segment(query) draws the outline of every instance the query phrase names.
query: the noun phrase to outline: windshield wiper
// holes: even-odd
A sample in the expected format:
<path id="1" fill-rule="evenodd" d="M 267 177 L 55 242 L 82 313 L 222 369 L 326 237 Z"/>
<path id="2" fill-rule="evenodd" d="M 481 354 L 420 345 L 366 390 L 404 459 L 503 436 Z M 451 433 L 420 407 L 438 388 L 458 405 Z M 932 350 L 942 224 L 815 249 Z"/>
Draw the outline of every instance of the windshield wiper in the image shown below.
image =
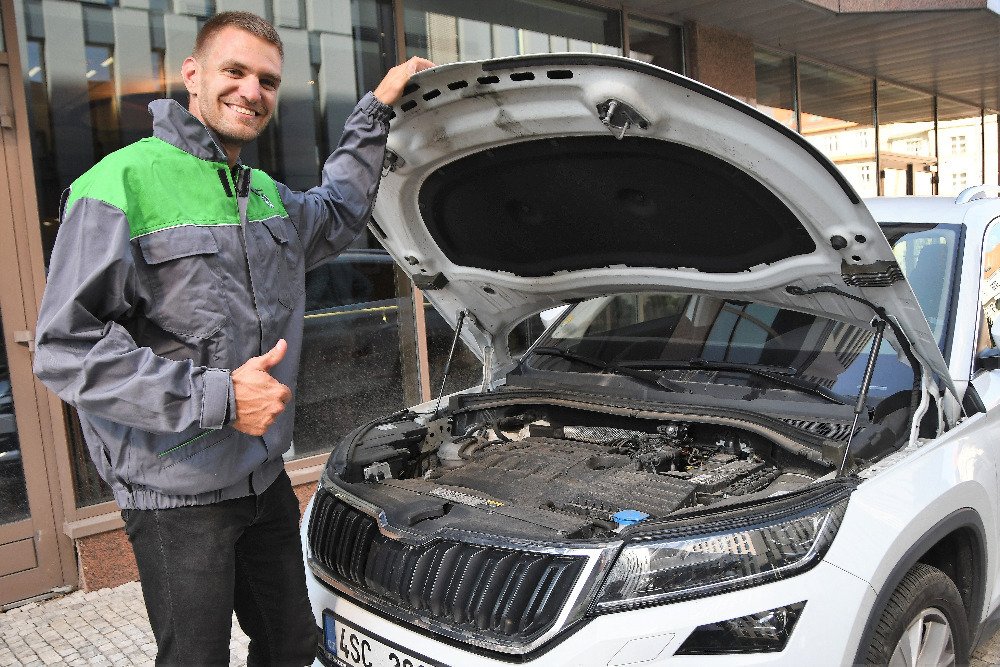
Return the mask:
<path id="1" fill-rule="evenodd" d="M 797 378 L 792 376 L 797 372 L 795 368 L 722 361 L 712 361 L 699 358 L 693 358 L 687 362 L 665 361 L 652 360 L 641 362 L 643 366 L 684 370 L 689 369 L 715 371 L 731 371 L 740 372 L 766 379 L 775 384 L 787 386 L 841 405 L 851 405 L 847 400 L 821 385 Z"/>
<path id="2" fill-rule="evenodd" d="M 675 392 L 690 393 L 685 388 L 665 378 L 661 374 L 650 371 L 638 369 L 603 361 L 599 359 L 574 353 L 557 347 L 541 346 L 531 350 L 531 354 L 546 356 L 554 356 L 584 364 L 608 373 L 629 377 L 666 391 Z"/>

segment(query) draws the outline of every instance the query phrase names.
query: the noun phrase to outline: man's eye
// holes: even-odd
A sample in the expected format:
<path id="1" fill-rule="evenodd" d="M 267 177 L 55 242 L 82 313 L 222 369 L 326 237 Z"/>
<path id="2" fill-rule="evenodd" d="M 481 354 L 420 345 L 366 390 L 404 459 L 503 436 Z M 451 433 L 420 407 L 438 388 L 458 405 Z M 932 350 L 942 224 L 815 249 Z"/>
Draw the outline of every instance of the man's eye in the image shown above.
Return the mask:
<path id="1" fill-rule="evenodd" d="M 228 68 L 224 70 L 227 74 L 229 74 L 234 76 L 238 76 L 241 74 L 240 70 L 233 68 Z"/>

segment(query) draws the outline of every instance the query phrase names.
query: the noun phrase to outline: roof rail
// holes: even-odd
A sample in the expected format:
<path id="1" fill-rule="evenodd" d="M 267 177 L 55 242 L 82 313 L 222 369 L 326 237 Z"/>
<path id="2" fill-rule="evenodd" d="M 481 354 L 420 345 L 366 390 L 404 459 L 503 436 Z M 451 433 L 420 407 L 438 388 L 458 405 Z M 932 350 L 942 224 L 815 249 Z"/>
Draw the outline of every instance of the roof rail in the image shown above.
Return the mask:
<path id="1" fill-rule="evenodd" d="M 955 199 L 955 204 L 964 204 L 973 201 L 986 198 L 1000 198 L 1000 186 L 994 185 L 977 185 L 966 188 L 957 195 Z"/>

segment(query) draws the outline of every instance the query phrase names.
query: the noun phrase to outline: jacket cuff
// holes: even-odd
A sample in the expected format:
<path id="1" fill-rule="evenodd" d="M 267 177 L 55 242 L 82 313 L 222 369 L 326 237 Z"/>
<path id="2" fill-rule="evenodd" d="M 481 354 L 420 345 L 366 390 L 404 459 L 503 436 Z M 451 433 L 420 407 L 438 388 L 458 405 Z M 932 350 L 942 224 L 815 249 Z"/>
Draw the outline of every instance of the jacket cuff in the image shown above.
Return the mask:
<path id="1" fill-rule="evenodd" d="M 393 115 L 392 107 L 383 103 L 375 96 L 373 92 L 368 92 L 359 102 L 359 106 L 364 113 L 372 120 L 381 124 L 384 129 L 388 130 L 388 124 Z"/>
<path id="2" fill-rule="evenodd" d="M 229 370 L 206 368 L 203 377 L 203 386 L 202 409 L 200 427 L 206 429 L 220 429 L 226 424 L 230 405 L 230 397 L 233 393 Z"/>

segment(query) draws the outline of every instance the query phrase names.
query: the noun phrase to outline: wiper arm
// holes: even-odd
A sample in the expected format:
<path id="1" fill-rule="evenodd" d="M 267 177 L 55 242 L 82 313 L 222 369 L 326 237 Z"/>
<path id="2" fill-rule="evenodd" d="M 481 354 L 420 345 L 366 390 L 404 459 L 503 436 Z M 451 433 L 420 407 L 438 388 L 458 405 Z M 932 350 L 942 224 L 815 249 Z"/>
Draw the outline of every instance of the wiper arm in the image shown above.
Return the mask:
<path id="1" fill-rule="evenodd" d="M 766 379 L 774 383 L 791 387 L 807 393 L 841 405 L 851 405 L 844 398 L 820 385 L 803 380 L 783 373 L 793 374 L 797 370 L 792 368 L 782 368 L 778 373 L 768 367 L 758 366 L 733 362 L 724 362 L 710 361 L 699 358 L 694 358 L 689 361 L 689 367 L 710 370 L 746 372 L 745 373 Z"/>
<path id="2" fill-rule="evenodd" d="M 686 362 L 663 360 L 651 360 L 640 362 L 644 367 L 664 368 L 682 370 L 736 371 L 764 378 L 774 383 L 792 387 L 804 392 L 841 405 L 851 405 L 844 398 L 822 386 L 791 376 L 797 372 L 796 368 L 721 361 L 711 361 L 700 358 L 695 358 Z"/>
<path id="3" fill-rule="evenodd" d="M 646 370 L 631 368 L 617 364 L 605 362 L 598 359 L 568 351 L 557 347 L 542 346 L 531 349 L 531 354 L 536 354 L 544 356 L 554 356 L 584 364 L 603 371 L 632 378 L 665 391 L 688 393 L 686 389 L 654 372 Z"/>

